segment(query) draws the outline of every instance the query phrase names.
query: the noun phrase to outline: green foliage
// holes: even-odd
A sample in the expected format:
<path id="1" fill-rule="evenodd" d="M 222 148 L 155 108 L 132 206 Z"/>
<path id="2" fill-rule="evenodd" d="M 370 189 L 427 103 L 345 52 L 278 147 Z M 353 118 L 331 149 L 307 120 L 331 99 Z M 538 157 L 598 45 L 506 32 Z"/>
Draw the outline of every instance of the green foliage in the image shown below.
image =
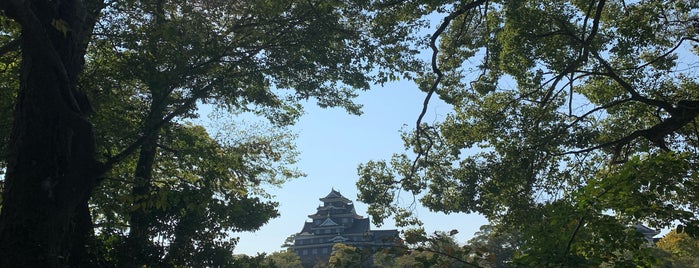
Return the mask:
<path id="1" fill-rule="evenodd" d="M 284 167 L 273 167 L 276 162 L 285 163 L 281 159 L 287 152 L 286 136 L 236 136 L 238 140 L 223 144 L 211 138 L 201 126 L 179 125 L 164 132 L 161 147 L 166 148 L 157 157 L 157 165 L 150 195 L 134 196 L 125 184 L 130 182 L 130 166 L 120 166 L 103 182 L 101 190 L 95 193 L 93 200 L 95 204 L 94 219 L 101 233 L 109 234 L 110 239 L 120 239 L 124 243 L 129 214 L 136 209 L 147 210 L 151 223 L 152 254 L 160 255 L 167 251 L 166 261 L 176 265 L 195 266 L 213 264 L 218 260 L 226 260 L 220 254 L 231 254 L 238 240 L 229 236 L 231 232 L 256 230 L 270 219 L 278 216 L 277 203 L 263 200 L 255 196 L 263 193 L 259 187 L 263 182 L 276 184 L 279 179 L 296 174 Z M 124 257 L 126 243 L 114 250 L 107 258 L 116 261 Z"/>
<path id="2" fill-rule="evenodd" d="M 233 256 L 231 265 L 224 266 L 222 265 L 219 267 L 254 268 L 261 267 L 265 267 L 264 262 L 265 264 L 266 258 L 266 254 L 262 253 L 258 253 L 256 256 L 239 255 Z"/>
<path id="3" fill-rule="evenodd" d="M 423 230 L 418 229 L 416 230 L 406 230 L 406 245 L 398 245 L 392 248 L 380 250 L 373 255 L 374 267 L 491 267 L 489 261 L 483 251 L 470 245 L 460 246 L 453 236 L 459 232 L 457 230 L 453 230 L 448 233 L 442 232 L 436 232 L 430 236 L 425 235 Z M 407 238 L 409 232 L 416 236 L 421 236 L 421 239 L 416 239 L 420 242 L 411 242 Z"/>
<path id="4" fill-rule="evenodd" d="M 313 98 L 320 107 L 341 107 L 354 114 L 360 114 L 360 105 L 353 102 L 357 90 L 366 90 L 372 82 L 383 82 L 394 78 L 394 72 L 399 69 L 406 75 L 419 69 L 412 57 L 416 52 L 401 34 L 377 31 L 369 22 L 375 15 L 367 11 L 367 3 L 350 1 L 251 1 L 233 4 L 222 1 L 166 1 L 152 2 L 130 1 L 114 2 L 104 9 L 86 56 L 86 71 L 81 80 L 81 87 L 94 101 L 97 144 L 102 160 L 114 166 L 92 198 L 94 218 L 103 243 L 117 243 L 103 258 L 124 265 L 161 265 L 204 266 L 230 262 L 224 253 L 231 254 L 237 240 L 229 236 L 231 232 L 256 230 L 270 219 L 277 216 L 276 203 L 264 200 L 270 197 L 261 186 L 276 185 L 303 175 L 291 167 L 296 161 L 293 137 L 283 128 L 294 123 L 302 113 L 300 102 Z M 196 106 L 201 104 L 216 108 L 218 120 L 234 115 L 265 117 L 272 125 L 245 127 L 235 124 L 219 129 L 220 133 L 210 133 L 188 121 L 197 117 Z"/>
<path id="5" fill-rule="evenodd" d="M 337 243 L 333 246 L 330 258 L 328 262 L 329 267 L 347 267 L 345 268 L 353 267 L 357 267 L 362 266 L 362 257 L 361 250 L 355 247 L 347 245 L 341 243 Z"/>
<path id="6" fill-rule="evenodd" d="M 423 205 L 434 211 L 484 214 L 504 234 L 518 234 L 521 243 L 512 249 L 513 263 L 529 267 L 581 267 L 605 265 L 625 266 L 652 265 L 657 261 L 632 226 L 642 222 L 654 228 L 666 228 L 678 223 L 691 234 L 699 226 L 697 161 L 699 101 L 696 72 L 697 53 L 689 48 L 698 42 L 695 32 L 699 6 L 695 1 L 660 2 L 656 1 L 476 1 L 464 3 L 443 0 L 424 5 L 429 11 L 407 15 L 397 7 L 378 11 L 394 19 L 397 25 L 418 23 L 428 12 L 441 10 L 444 18 L 440 28 L 431 35 L 434 46 L 433 72 L 426 72 L 414 80 L 421 90 L 435 93 L 454 108 L 442 121 L 429 124 L 418 122 L 417 130 L 403 135 L 408 153 L 397 154 L 390 160 L 372 161 L 359 166 L 359 200 L 370 204 L 369 213 L 377 223 L 393 214 L 399 224 L 411 225 L 410 205 L 400 208 L 397 197 L 406 192 L 415 195 Z"/>
<path id="7" fill-rule="evenodd" d="M 676 230 L 673 230 L 667 234 L 656 243 L 657 248 L 663 251 L 668 255 L 660 254 L 666 262 L 669 262 L 671 267 L 695 267 L 699 265 L 699 261 L 697 257 L 699 254 L 699 239 L 694 238 L 686 233 L 681 233 Z"/>
<path id="8" fill-rule="evenodd" d="M 16 23 L 4 17 L 0 17 L 0 47 L 2 47 L 2 51 L 0 51 L 0 177 L 3 181 L 6 165 L 6 157 L 8 153 L 8 148 L 12 123 L 14 117 L 12 113 L 19 88 L 19 81 L 15 78 L 19 76 L 19 70 L 21 59 L 21 55 L 19 49 L 19 28 Z"/>
<path id="9" fill-rule="evenodd" d="M 85 248 L 100 256 L 103 266 L 228 266 L 236 261 L 231 254 L 237 239 L 230 237 L 231 232 L 256 229 L 278 214 L 262 185 L 277 185 L 303 174 L 292 168 L 297 154 L 285 130 L 244 134 L 241 126 L 232 131 L 235 138 L 215 136 L 189 121 L 197 117 L 197 105 L 209 105 L 230 115 L 252 115 L 266 118 L 274 128 L 292 125 L 302 113 L 301 102 L 312 98 L 320 107 L 341 107 L 353 114 L 360 114 L 361 105 L 352 102 L 357 90 L 367 90 L 370 84 L 414 76 L 422 70 L 421 62 L 415 60 L 418 50 L 411 46 L 416 39 L 406 35 L 416 24 L 395 26 L 373 8 L 381 3 L 369 1 L 246 1 L 242 2 L 161 0 L 157 1 L 96 1 L 56 2 L 22 6 L 18 1 L 0 4 L 1 81 L 0 118 L 0 170 L 5 171 L 5 155 L 11 112 L 19 87 L 17 50 L 11 47 L 20 29 L 7 18 L 14 17 L 35 35 L 22 35 L 23 48 L 34 48 L 25 44 L 32 37 L 42 40 L 44 33 L 70 45 L 29 59 L 51 56 L 72 61 L 64 66 L 54 64 L 59 75 L 63 68 L 69 69 L 64 97 L 86 111 L 79 119 L 90 114 L 95 129 L 97 157 L 89 143 L 87 158 L 100 161 L 97 173 L 99 187 L 92 193 L 92 182 L 78 202 L 89 202 L 96 225 L 96 241 Z M 42 7 L 58 15 L 78 18 L 34 16 Z M 426 14 L 405 9 L 400 18 L 413 18 Z M 70 241 L 57 241 L 57 247 L 76 246 Z M 74 148 L 74 143 L 58 145 L 62 148 Z M 259 256 L 244 262 L 258 264 Z M 79 87 L 75 88 L 74 77 L 79 77 Z M 71 224 L 73 219 L 60 216 Z M 92 140 L 92 130 L 85 134 Z M 60 185 L 68 189 L 76 185 Z"/>
<path id="10" fill-rule="evenodd" d="M 503 231 L 496 226 L 488 225 L 483 225 L 467 243 L 483 261 L 487 263 L 486 267 L 506 267 L 513 262 L 516 253 L 523 243 L 521 237 L 516 232 L 505 230 Z"/>
<path id="11" fill-rule="evenodd" d="M 293 250 L 288 249 L 285 251 L 281 251 L 272 253 L 266 256 L 265 260 L 268 267 L 285 268 L 302 268 L 300 257 L 295 254 Z"/>
<path id="12" fill-rule="evenodd" d="M 696 176 L 692 153 L 675 153 L 669 152 L 640 156 L 635 156 L 627 162 L 604 171 L 597 177 L 588 181 L 583 191 L 589 197 L 580 197 L 581 200 L 595 203 L 590 205 L 601 211 L 612 210 L 625 222 L 647 221 L 651 224 L 657 226 L 669 226 L 674 220 L 684 225 L 694 225 L 696 215 L 686 207 L 692 205 L 695 201 L 692 196 L 699 185 L 699 181 Z M 585 203 L 580 205 L 589 205 Z"/>

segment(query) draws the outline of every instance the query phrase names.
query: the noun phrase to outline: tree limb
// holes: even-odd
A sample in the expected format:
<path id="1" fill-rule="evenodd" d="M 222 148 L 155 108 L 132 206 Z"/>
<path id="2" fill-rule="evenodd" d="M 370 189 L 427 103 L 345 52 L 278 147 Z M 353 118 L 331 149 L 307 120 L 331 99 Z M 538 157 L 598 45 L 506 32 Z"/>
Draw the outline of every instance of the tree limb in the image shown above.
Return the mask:
<path id="1" fill-rule="evenodd" d="M 630 94 L 632 99 L 648 105 L 654 106 L 662 108 L 672 115 L 678 114 L 678 110 L 673 107 L 671 103 L 655 99 L 649 99 L 642 95 L 630 84 L 619 76 L 609 62 L 604 59 L 600 55 L 597 51 L 591 50 L 592 54 L 595 59 L 599 61 L 602 66 L 606 71 L 607 76 L 616 82 L 625 90 Z"/>
<path id="2" fill-rule="evenodd" d="M 575 238 L 575 237 L 581 228 L 584 222 L 585 218 L 584 216 L 581 216 L 575 228 L 568 241 L 563 255 L 566 256 L 569 252 L 572 244 Z"/>
<path id="3" fill-rule="evenodd" d="M 443 21 L 435 32 L 431 35 L 429 45 L 432 50 L 431 63 L 432 72 L 436 75 L 436 78 L 428 91 L 426 96 L 423 102 L 423 106 L 416 122 L 416 136 L 415 138 L 417 146 L 418 154 L 413 162 L 409 176 L 411 178 L 414 174 L 420 158 L 427 158 L 430 149 L 432 145 L 431 139 L 421 125 L 428 108 L 432 96 L 443 79 L 443 74 L 439 68 L 438 63 L 439 48 L 437 47 L 436 43 L 438 39 L 454 19 L 479 6 L 487 2 L 486 0 L 477 0 L 465 5 L 465 6 L 449 14 Z M 423 150 L 420 140 L 421 134 L 426 136 L 430 142 L 427 146 L 427 150 Z"/>

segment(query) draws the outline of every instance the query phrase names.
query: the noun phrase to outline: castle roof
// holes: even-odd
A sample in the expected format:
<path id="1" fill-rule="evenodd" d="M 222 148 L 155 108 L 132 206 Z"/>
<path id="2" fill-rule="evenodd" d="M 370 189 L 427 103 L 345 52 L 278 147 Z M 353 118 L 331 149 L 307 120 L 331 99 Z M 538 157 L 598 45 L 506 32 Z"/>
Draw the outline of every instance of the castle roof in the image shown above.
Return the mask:
<path id="1" fill-rule="evenodd" d="M 340 192 L 333 189 L 332 188 L 331 192 L 324 197 L 319 199 L 320 201 L 327 202 L 336 202 L 351 203 L 351 200 L 350 200 L 343 196 L 342 195 Z"/>
<path id="2" fill-rule="evenodd" d="M 338 224 L 334 222 L 331 218 L 327 218 L 324 222 L 319 225 L 320 227 L 333 226 L 337 226 Z"/>
<path id="3" fill-rule="evenodd" d="M 332 189 L 329 194 L 319 200 L 325 202 L 317 208 L 316 213 L 309 215 L 310 221 L 305 222 L 301 231 L 296 236 L 292 249 L 300 256 L 303 267 L 312 267 L 320 259 L 328 260 L 332 249 L 332 245 L 336 243 L 345 243 L 360 248 L 374 249 L 391 247 L 398 236 L 397 230 L 370 230 L 370 218 L 364 218 L 356 213 L 353 203 L 348 199 L 341 195 L 339 191 Z"/>

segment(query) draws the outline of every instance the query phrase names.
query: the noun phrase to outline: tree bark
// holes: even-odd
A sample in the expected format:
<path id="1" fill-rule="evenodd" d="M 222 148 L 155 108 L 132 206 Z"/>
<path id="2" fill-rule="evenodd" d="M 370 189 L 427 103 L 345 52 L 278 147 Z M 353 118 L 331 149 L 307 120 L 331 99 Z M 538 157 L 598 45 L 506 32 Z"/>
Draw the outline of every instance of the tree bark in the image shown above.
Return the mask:
<path id="1" fill-rule="evenodd" d="M 153 179 L 153 168 L 156 156 L 159 137 L 158 133 L 161 125 L 162 117 L 162 108 L 159 101 L 156 97 L 152 102 L 150 113 L 144 124 L 144 132 L 148 136 L 140 146 L 139 155 L 134 173 L 134 184 L 132 190 L 132 197 L 134 204 L 134 208 L 130 213 L 128 242 L 130 259 L 129 264 L 134 267 L 149 266 L 157 266 L 160 255 L 153 246 L 149 238 L 153 224 L 153 218 L 151 215 L 151 208 L 147 206 L 147 202 L 151 197 L 151 191 Z"/>
<path id="2" fill-rule="evenodd" d="M 0 267 L 63 267 L 81 262 L 73 258 L 72 251 L 85 249 L 74 244 L 88 237 L 91 229 L 87 202 L 99 176 L 103 173 L 102 166 L 95 158 L 94 137 L 91 124 L 86 118 L 87 106 L 78 95 L 77 78 L 82 70 L 86 46 L 97 15 L 101 9 L 100 4 L 88 9 L 82 1 L 73 0 L 61 1 L 31 1 L 7 0 L 0 4 L 0 10 L 21 25 L 21 37 L 22 65 L 20 73 L 20 87 L 10 140 L 8 162 L 0 221 Z"/>

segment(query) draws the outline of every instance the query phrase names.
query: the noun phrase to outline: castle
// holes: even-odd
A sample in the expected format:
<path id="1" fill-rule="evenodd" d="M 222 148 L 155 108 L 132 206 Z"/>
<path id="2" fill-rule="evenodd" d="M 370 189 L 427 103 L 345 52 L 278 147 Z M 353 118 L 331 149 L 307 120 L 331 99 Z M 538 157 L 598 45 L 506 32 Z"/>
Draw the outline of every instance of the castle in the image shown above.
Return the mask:
<path id="1" fill-rule="evenodd" d="M 320 261 L 328 262 L 334 243 L 341 243 L 362 249 L 376 250 L 380 248 L 387 248 L 394 245 L 399 233 L 395 230 L 370 230 L 370 220 L 357 214 L 352 201 L 343 196 L 333 188 L 330 193 L 324 197 L 319 199 L 324 204 L 318 207 L 316 213 L 308 216 L 312 221 L 305 223 L 301 231 L 295 235 L 295 240 L 292 248 L 300 258 L 304 267 L 311 267 Z"/>

